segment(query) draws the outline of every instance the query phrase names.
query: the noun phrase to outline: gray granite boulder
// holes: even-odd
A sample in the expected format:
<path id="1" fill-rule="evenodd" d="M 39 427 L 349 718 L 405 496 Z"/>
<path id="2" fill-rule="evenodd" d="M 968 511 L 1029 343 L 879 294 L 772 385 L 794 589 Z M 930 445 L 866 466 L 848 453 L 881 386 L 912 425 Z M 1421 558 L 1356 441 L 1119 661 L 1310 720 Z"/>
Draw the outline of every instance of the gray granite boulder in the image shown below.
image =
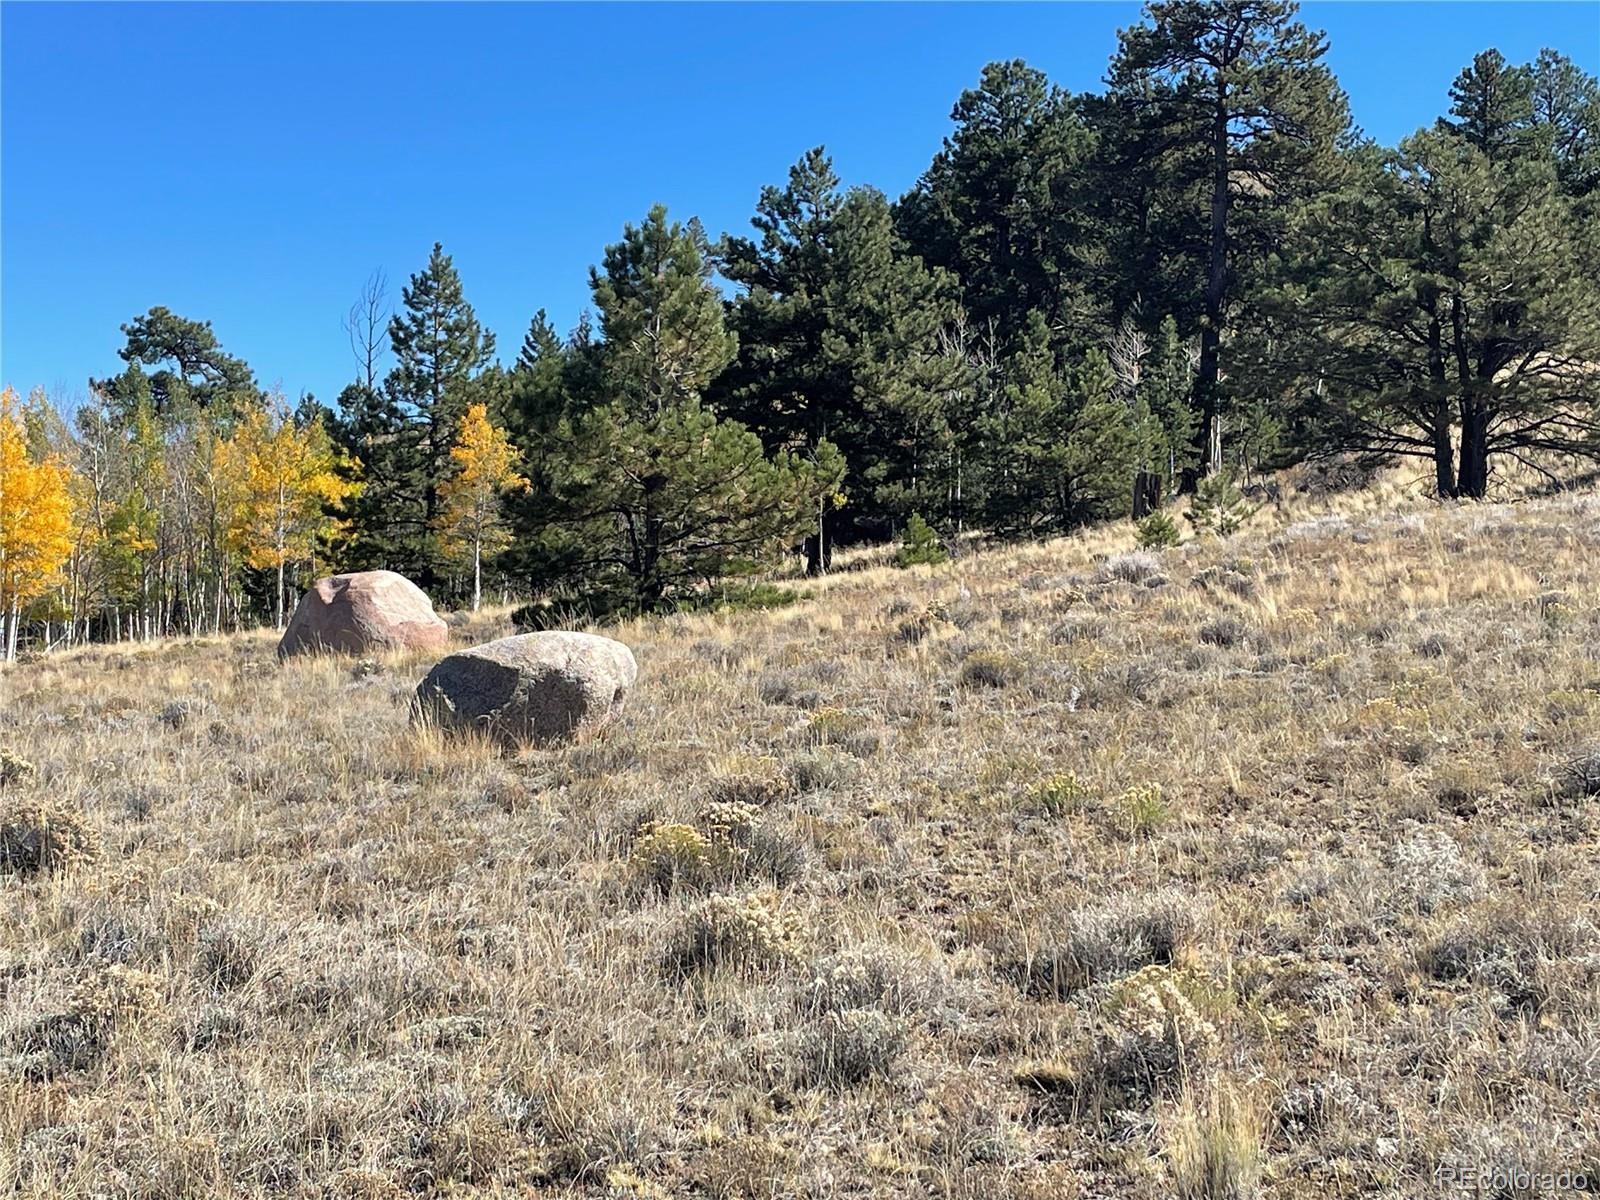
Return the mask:
<path id="1" fill-rule="evenodd" d="M 442 651 L 448 644 L 447 624 L 435 613 L 429 596 L 407 578 L 392 571 L 377 570 L 342 574 L 317 580 L 299 601 L 276 650 L 280 660 L 294 655 L 324 653 L 365 654 L 380 650 L 397 649 Z"/>
<path id="2" fill-rule="evenodd" d="M 597 635 L 560 631 L 548 631 L 508 637 L 450 654 L 435 666 L 418 687 L 413 718 L 429 721 L 446 731 L 483 731 L 502 745 L 544 744 L 601 727 L 619 715 L 637 676 L 634 654 L 622 643 Z"/>

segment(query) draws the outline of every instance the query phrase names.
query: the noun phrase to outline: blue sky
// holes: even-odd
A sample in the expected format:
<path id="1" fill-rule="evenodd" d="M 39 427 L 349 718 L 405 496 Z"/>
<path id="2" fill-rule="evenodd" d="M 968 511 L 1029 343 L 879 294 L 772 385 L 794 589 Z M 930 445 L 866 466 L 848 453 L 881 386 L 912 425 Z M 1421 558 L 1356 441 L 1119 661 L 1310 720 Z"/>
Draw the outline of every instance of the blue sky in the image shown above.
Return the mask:
<path id="1" fill-rule="evenodd" d="M 1119 28 L 1138 20 L 1137 4 L 924 5 L 52 4 L 0 4 L 0 382 L 82 393 L 86 379 L 118 370 L 119 325 L 156 304 L 212 322 L 225 347 L 291 396 L 308 389 L 329 403 L 354 371 L 339 319 L 374 266 L 387 269 L 394 293 L 439 239 L 454 257 L 469 296 L 509 362 L 535 309 L 544 306 L 564 331 L 587 303 L 586 271 L 623 227 L 661 200 L 679 217 L 699 215 L 711 234 L 745 229 L 758 191 L 812 145 L 826 144 L 845 183 L 874 183 L 894 197 L 914 182 L 948 131 L 950 106 L 987 61 L 1021 56 L 1073 91 L 1098 89 Z M 1306 3 L 1302 19 L 1330 33 L 1330 60 L 1367 132 L 1389 142 L 1444 112 L 1449 82 L 1476 52 L 1493 44 L 1520 63 L 1547 44 L 1600 71 L 1600 1 L 1568 3 Z"/>

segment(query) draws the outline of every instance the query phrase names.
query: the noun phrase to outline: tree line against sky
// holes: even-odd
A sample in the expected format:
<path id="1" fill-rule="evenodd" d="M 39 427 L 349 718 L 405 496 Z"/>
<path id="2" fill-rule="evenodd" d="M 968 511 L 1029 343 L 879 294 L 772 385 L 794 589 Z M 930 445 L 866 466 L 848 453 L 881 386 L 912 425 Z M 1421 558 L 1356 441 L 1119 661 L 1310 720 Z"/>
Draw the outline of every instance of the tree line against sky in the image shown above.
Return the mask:
<path id="1" fill-rule="evenodd" d="M 1497 464 L 1516 461 L 1537 472 L 1600 455 L 1600 95 L 1595 80 L 1554 50 L 1519 65 L 1488 49 L 1460 72 L 1440 120 L 1390 148 L 1362 137 L 1324 57 L 1327 43 L 1280 0 L 1176 0 L 1148 5 L 1141 23 L 1121 33 L 1103 93 L 1070 94 L 1021 61 L 991 63 L 953 106 L 953 130 L 918 183 L 896 202 L 872 187 L 843 188 L 820 146 L 759 194 L 750 233 L 717 238 L 657 205 L 591 268 L 592 311 L 565 337 L 537 312 L 511 365 L 502 365 L 441 245 L 392 301 L 377 272 L 345 318 L 358 372 L 332 406 L 266 394 L 205 323 L 156 307 L 123 326 L 122 373 L 98 381 L 69 425 L 39 391 L 0 414 L 0 601 L 12 646 L 25 623 L 51 640 L 217 630 L 282 616 L 289 591 L 328 569 L 394 568 L 449 602 L 478 604 L 484 586 L 557 596 L 591 613 L 666 610 L 802 547 L 810 571 L 826 570 L 834 544 L 894 537 L 915 514 L 940 532 L 1038 538 L 1127 513 L 1136 475 L 1167 496 L 1217 474 L 1247 474 L 1334 450 L 1374 461 L 1418 459 L 1441 498 L 1482 498 Z"/>

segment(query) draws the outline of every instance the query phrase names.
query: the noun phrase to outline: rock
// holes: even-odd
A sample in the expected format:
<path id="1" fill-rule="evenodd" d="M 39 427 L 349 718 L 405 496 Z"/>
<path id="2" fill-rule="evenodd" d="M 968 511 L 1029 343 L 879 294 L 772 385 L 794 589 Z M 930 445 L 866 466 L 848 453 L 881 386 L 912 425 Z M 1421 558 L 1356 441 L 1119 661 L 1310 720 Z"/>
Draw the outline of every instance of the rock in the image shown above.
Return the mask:
<path id="1" fill-rule="evenodd" d="M 545 743 L 603 726 L 619 715 L 637 676 L 637 665 L 629 648 L 611 639 L 577 632 L 549 631 L 510 636 L 452 654 L 438 663 L 418 687 L 413 717 L 432 721 L 445 731 L 482 730 L 502 744 Z"/>
<path id="2" fill-rule="evenodd" d="M 336 575 L 318 580 L 300 600 L 277 649 L 280 660 L 291 655 L 325 653 L 365 654 L 384 649 L 440 650 L 447 646 L 447 625 L 434 613 L 431 601 L 421 589 L 398 573 L 379 570 Z"/>

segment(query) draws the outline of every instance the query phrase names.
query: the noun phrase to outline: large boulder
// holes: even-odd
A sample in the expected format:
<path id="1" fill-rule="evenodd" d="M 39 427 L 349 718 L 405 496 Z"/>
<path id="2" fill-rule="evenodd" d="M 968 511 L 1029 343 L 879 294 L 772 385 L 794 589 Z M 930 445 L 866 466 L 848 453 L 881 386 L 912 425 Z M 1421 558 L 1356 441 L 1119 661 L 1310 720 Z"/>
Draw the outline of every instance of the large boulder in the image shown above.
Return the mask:
<path id="1" fill-rule="evenodd" d="M 624 644 L 608 638 L 576 632 L 548 631 L 507 637 L 451 654 L 436 665 L 418 687 L 414 714 L 448 731 L 481 731 L 503 745 L 543 744 L 603 726 L 620 714 L 638 673 L 634 656 Z"/>
<path id="2" fill-rule="evenodd" d="M 357 654 L 390 649 L 439 651 L 447 647 L 447 624 L 434 613 L 430 598 L 407 578 L 390 571 L 380 570 L 337 575 L 318 580 L 302 597 L 277 648 L 280 659 L 293 655 L 331 652 Z"/>

